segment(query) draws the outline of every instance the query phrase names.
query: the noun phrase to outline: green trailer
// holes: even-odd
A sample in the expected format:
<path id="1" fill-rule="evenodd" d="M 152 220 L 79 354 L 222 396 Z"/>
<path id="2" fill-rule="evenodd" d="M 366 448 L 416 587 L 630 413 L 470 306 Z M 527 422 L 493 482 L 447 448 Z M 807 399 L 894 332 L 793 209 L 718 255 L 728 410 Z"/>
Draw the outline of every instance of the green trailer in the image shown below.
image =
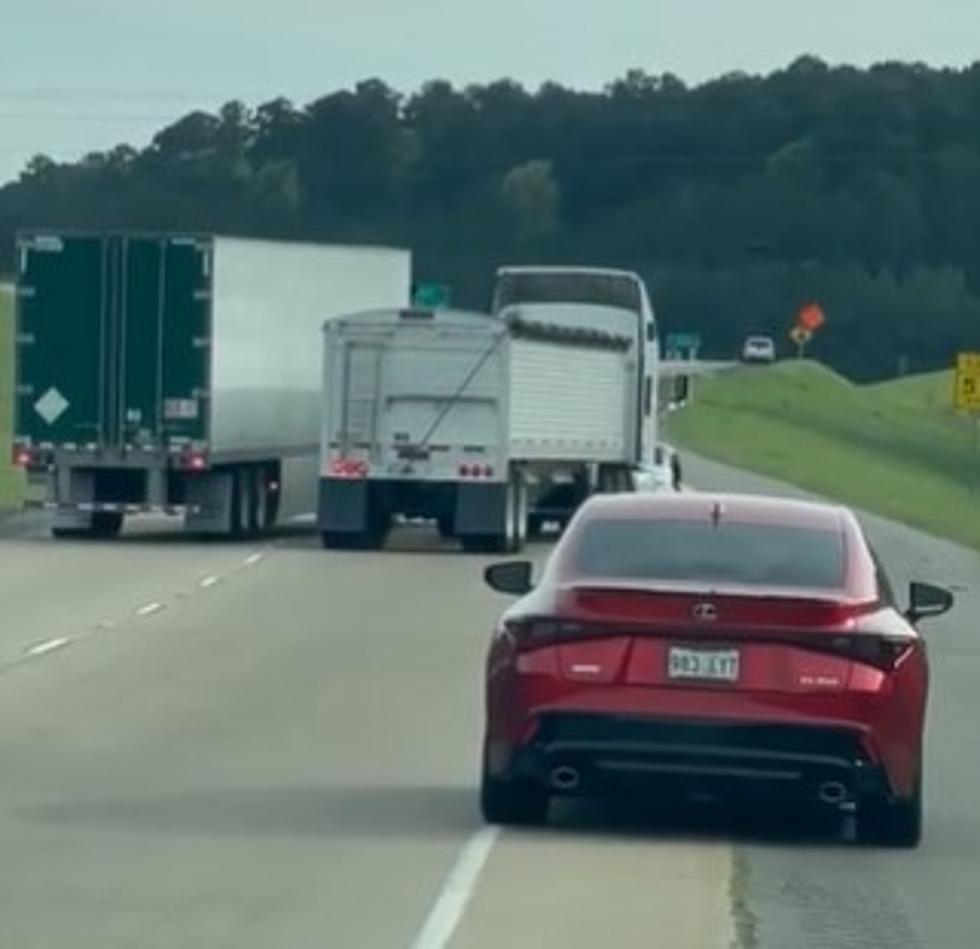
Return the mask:
<path id="1" fill-rule="evenodd" d="M 154 512 L 184 516 L 186 527 L 200 533 L 250 534 L 271 526 L 278 516 L 296 516 L 314 510 L 320 418 L 321 368 L 317 350 L 318 330 L 325 319 L 356 306 L 406 304 L 411 282 L 409 253 L 401 250 L 294 244 L 181 234 L 68 234 L 22 233 L 18 245 L 14 460 L 44 489 L 44 506 L 54 511 L 54 533 L 116 535 L 128 514 Z"/>

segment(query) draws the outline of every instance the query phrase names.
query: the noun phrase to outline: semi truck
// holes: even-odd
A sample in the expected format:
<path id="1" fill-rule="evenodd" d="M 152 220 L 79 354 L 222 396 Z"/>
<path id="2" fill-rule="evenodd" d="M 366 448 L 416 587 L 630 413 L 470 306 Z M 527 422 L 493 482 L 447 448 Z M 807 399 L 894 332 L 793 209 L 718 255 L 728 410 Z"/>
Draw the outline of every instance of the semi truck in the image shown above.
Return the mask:
<path id="1" fill-rule="evenodd" d="M 549 521 L 566 522 L 590 493 L 632 490 L 634 470 L 653 458 L 656 442 L 658 341 L 655 317 L 642 279 L 630 272 L 576 268 L 506 268 L 498 272 L 492 312 L 390 307 L 337 318 L 325 324 L 324 399 L 318 526 L 325 548 L 380 547 L 395 517 L 435 520 L 441 534 L 474 551 L 516 551 Z"/>
<path id="2" fill-rule="evenodd" d="M 278 519 L 315 512 L 320 419 L 320 328 L 324 319 L 353 309 L 407 305 L 411 284 L 411 256 L 401 249 L 272 242 L 193 234 L 32 233 L 19 234 L 17 248 L 14 462 L 25 470 L 53 515 L 54 535 L 116 535 L 127 515 L 150 512 L 180 516 L 191 533 L 251 535 L 270 528 Z"/>

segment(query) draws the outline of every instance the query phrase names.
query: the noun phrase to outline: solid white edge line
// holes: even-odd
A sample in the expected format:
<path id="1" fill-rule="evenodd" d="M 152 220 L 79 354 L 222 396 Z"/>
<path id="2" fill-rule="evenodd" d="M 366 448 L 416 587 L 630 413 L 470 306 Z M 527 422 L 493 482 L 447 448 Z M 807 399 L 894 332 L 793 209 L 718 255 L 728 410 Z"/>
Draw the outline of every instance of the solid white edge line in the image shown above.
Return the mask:
<path id="1" fill-rule="evenodd" d="M 260 562 L 264 557 L 264 553 L 255 553 L 247 558 L 244 562 L 246 566 L 252 566 Z"/>
<path id="2" fill-rule="evenodd" d="M 411 945 L 411 949 L 445 949 L 454 935 L 472 895 L 481 872 L 499 835 L 499 827 L 486 827 L 474 834 L 464 846 L 443 885 L 421 929 Z"/>
<path id="3" fill-rule="evenodd" d="M 69 638 L 59 637 L 30 647 L 27 651 L 28 656 L 39 657 L 63 648 L 70 644 Z"/>
<path id="4" fill-rule="evenodd" d="M 206 589 L 215 586 L 219 582 L 219 578 L 216 576 L 210 576 L 201 580 L 199 584 L 200 587 Z"/>
<path id="5" fill-rule="evenodd" d="M 137 610 L 137 615 L 143 617 L 151 615 L 160 611 L 164 608 L 163 604 L 158 602 L 152 602 L 144 606 Z"/>

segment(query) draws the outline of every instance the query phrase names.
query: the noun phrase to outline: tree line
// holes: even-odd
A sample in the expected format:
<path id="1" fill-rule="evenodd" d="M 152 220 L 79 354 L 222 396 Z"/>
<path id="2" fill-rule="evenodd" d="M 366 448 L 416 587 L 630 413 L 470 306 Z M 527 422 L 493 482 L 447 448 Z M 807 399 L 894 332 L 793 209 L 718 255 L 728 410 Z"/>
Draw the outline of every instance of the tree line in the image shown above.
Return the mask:
<path id="1" fill-rule="evenodd" d="M 772 333 L 787 347 L 786 333 L 799 306 L 817 299 L 829 316 L 812 353 L 859 380 L 948 365 L 957 348 L 980 347 L 980 64 L 961 71 L 890 62 L 863 71 L 806 57 L 765 77 L 734 73 L 691 87 L 673 76 L 632 71 L 596 93 L 547 84 L 532 92 L 509 79 L 462 89 L 438 80 L 405 97 L 377 79 L 328 94 L 302 107 L 280 98 L 253 108 L 231 101 L 214 114 L 195 110 L 161 131 L 141 150 L 124 144 L 68 164 L 37 155 L 0 193 L 0 271 L 13 269 L 13 235 L 18 228 L 51 227 L 213 231 L 271 238 L 398 244 L 414 249 L 418 278 L 449 283 L 457 305 L 486 308 L 493 269 L 504 262 L 587 263 L 635 268 L 648 279 L 665 330 L 699 331 L 709 355 L 729 355 L 749 332 Z"/>

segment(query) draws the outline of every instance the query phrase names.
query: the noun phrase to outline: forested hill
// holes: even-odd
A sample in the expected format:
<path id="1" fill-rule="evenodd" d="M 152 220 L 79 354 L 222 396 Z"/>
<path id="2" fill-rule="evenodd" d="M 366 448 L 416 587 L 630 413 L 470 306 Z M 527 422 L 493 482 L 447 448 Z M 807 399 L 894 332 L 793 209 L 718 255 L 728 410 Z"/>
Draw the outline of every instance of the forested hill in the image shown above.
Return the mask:
<path id="1" fill-rule="evenodd" d="M 265 236 L 404 244 L 416 250 L 418 277 L 452 284 L 456 303 L 484 308 L 492 267 L 501 262 L 583 261 L 638 268 L 649 278 L 665 328 L 701 330 L 710 354 L 726 355 L 748 331 L 773 332 L 783 338 L 796 307 L 812 297 L 824 304 L 829 321 L 812 353 L 849 375 L 868 378 L 945 365 L 959 346 L 980 346 L 980 64 L 964 71 L 937 71 L 920 65 L 886 64 L 866 70 L 835 68 L 807 57 L 765 78 L 734 73 L 693 88 L 672 77 L 633 72 L 598 93 L 546 85 L 533 93 L 508 80 L 461 90 L 438 80 L 407 97 L 374 80 L 297 107 L 282 99 L 251 108 L 231 102 L 216 115 L 196 111 L 161 131 L 142 152 L 123 145 L 67 165 L 36 157 L 17 181 L 0 189 L 0 271 L 13 269 L 13 234 L 18 227 L 42 226 L 204 230 Z"/>

